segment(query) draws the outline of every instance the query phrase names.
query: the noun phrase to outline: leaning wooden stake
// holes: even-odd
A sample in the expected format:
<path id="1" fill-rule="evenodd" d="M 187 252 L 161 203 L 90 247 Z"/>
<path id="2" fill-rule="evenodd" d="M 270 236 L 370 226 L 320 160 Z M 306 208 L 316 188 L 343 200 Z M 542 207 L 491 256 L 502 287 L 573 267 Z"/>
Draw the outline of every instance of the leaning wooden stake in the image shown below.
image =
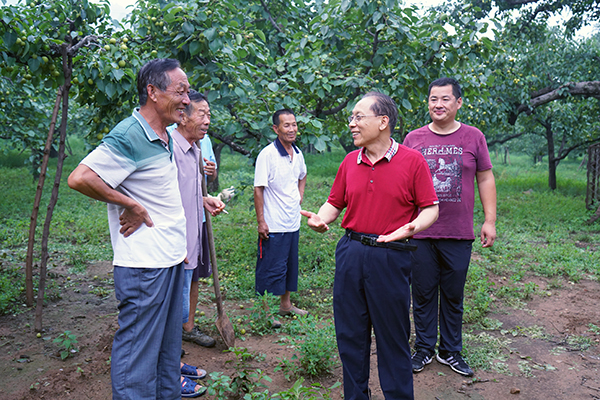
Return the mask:
<path id="1" fill-rule="evenodd" d="M 217 305 L 217 316 L 216 325 L 224 341 L 228 348 L 235 347 L 235 334 L 233 325 L 224 311 L 221 295 L 217 262 L 212 225 L 210 213 L 206 213 L 206 218 L 207 232 L 210 254 L 210 259 L 212 267 L 213 280 L 215 293 L 215 297 Z M 204 175 L 203 160 L 202 153 L 200 149 L 199 163 L 199 167 L 202 178 L 202 196 L 208 196 L 206 180 Z M 200 140 L 197 143 L 198 148 L 200 148 Z M 204 212 L 204 210 L 199 211 Z"/>

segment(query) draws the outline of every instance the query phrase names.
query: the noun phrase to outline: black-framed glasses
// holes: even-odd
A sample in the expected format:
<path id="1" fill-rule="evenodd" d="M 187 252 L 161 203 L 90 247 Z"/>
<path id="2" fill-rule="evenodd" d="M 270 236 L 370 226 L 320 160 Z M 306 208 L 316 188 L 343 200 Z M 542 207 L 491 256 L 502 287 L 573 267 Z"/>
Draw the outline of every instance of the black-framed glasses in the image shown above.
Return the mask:
<path id="1" fill-rule="evenodd" d="M 368 117 L 372 117 L 383 116 L 381 115 L 362 115 L 356 114 L 358 115 L 352 115 L 347 117 L 348 123 L 350 123 L 354 120 L 358 123 L 364 118 Z"/>

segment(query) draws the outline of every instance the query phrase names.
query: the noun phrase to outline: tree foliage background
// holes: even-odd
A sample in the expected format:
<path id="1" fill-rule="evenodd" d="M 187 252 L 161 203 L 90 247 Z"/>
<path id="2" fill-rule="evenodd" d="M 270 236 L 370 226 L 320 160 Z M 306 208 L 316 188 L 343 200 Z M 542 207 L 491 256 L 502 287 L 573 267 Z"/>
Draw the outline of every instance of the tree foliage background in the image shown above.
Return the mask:
<path id="1" fill-rule="evenodd" d="M 171 57 L 180 60 L 194 88 L 207 92 L 215 117 L 210 131 L 218 154 L 224 145 L 252 157 L 275 136 L 270 128 L 272 112 L 284 106 L 297 111 L 303 145 L 321 152 L 336 141 L 350 151 L 352 145 L 345 118 L 360 95 L 372 89 L 389 93 L 400 107 L 401 119 L 395 134 L 400 141 L 408 131 L 429 122 L 425 102 L 428 83 L 439 76 L 454 76 L 463 84 L 465 104 L 459 118 L 484 130 L 490 144 L 505 145 L 529 134 L 540 137 L 527 151 L 549 155 L 545 124 L 550 124 L 560 146 L 553 159 L 560 160 L 574 150 L 581 152 L 586 144 L 599 138 L 594 119 L 599 91 L 598 36 L 579 40 L 572 35 L 579 26 L 599 19 L 597 0 L 468 0 L 444 4 L 425 13 L 394 0 L 342 0 L 298 2 L 255 0 L 185 1 L 139 0 L 124 21 L 110 20 L 108 1 L 35 0 L 1 8 L 0 21 L 1 98 L 0 117 L 2 148 L 30 151 L 34 171 L 39 165 L 43 137 L 54 90 L 65 82 L 60 63 L 60 45 L 80 46 L 73 61 L 71 102 L 75 108 L 69 133 L 84 135 L 92 149 L 118 120 L 131 113 L 136 104 L 135 76 L 141 64 L 154 57 Z M 573 16 L 564 29 L 547 27 L 549 17 L 567 8 Z M 571 123 L 557 114 L 576 113 Z M 538 100 L 551 92 L 558 93 L 552 100 Z"/>

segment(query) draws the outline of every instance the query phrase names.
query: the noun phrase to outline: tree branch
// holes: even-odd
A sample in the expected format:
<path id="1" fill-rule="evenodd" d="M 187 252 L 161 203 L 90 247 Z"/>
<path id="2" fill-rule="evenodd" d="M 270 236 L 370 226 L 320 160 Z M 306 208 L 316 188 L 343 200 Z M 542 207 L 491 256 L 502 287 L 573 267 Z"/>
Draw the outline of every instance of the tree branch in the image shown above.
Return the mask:
<path id="1" fill-rule="evenodd" d="M 225 137 L 218 134 L 213 131 L 209 131 L 209 135 L 214 138 L 217 139 L 226 144 L 235 151 L 244 155 L 249 155 L 250 151 L 239 145 L 234 142 L 229 137 Z"/>
<path id="2" fill-rule="evenodd" d="M 566 98 L 570 96 L 576 96 L 600 98 L 600 81 L 584 81 L 582 82 L 569 82 L 555 89 L 543 89 L 532 94 L 529 104 L 521 104 L 516 107 L 516 115 L 524 112 L 527 113 L 531 113 L 535 108 L 555 100 Z"/>
<path id="3" fill-rule="evenodd" d="M 329 109 L 327 110 L 323 110 L 320 114 L 324 116 L 333 115 L 337 113 L 346 107 L 349 102 L 353 100 L 361 93 L 361 89 L 357 87 L 351 95 L 343 102 L 337 106 Z M 309 113 L 315 115 L 314 111 Z"/>
<path id="4" fill-rule="evenodd" d="M 496 144 L 504 144 L 504 143 L 521 136 L 528 132 L 523 131 L 523 132 L 518 133 L 511 135 L 509 135 L 499 139 L 495 139 L 487 142 L 488 147 L 490 147 Z"/>
<path id="5" fill-rule="evenodd" d="M 262 6 L 265 12 L 267 13 L 269 21 L 270 21 L 273 26 L 279 33 L 283 33 L 283 31 L 273 18 L 271 14 L 265 1 L 266 0 L 260 0 Z"/>
<path id="6" fill-rule="evenodd" d="M 76 55 L 79 50 L 83 47 L 86 47 L 92 43 L 97 43 L 97 36 L 93 35 L 88 35 L 76 44 L 72 46 L 68 49 L 68 55 L 72 57 Z"/>

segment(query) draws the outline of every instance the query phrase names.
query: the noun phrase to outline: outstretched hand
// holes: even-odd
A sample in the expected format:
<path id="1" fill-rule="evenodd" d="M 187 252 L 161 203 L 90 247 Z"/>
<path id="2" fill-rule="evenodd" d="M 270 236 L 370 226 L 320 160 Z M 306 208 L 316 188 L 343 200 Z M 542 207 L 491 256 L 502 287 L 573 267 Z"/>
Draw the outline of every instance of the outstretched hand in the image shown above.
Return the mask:
<path id="1" fill-rule="evenodd" d="M 317 232 L 322 233 L 328 231 L 329 229 L 328 225 L 321 219 L 321 217 L 313 212 L 302 210 L 299 212 L 304 216 L 308 218 L 307 223 L 310 228 Z"/>

